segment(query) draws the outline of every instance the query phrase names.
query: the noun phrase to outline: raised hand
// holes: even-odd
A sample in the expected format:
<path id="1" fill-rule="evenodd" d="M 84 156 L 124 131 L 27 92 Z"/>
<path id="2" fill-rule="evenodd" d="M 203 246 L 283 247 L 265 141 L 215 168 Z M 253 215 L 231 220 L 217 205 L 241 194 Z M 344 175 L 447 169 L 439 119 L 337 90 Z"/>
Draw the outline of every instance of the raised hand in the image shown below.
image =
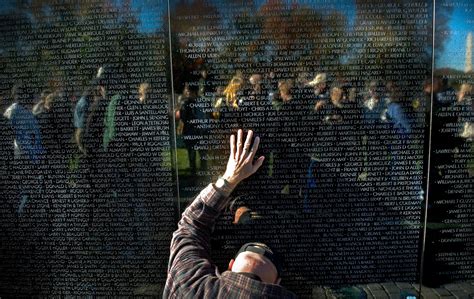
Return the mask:
<path id="1" fill-rule="evenodd" d="M 226 180 L 230 185 L 231 188 L 235 188 L 241 181 L 255 173 L 261 166 L 264 160 L 264 156 L 260 156 L 255 162 L 253 161 L 261 139 L 257 136 L 252 146 L 253 131 L 249 129 L 244 144 L 243 139 L 243 131 L 239 128 L 237 135 L 237 141 L 234 134 L 230 136 L 230 154 L 225 173 L 222 178 Z"/>

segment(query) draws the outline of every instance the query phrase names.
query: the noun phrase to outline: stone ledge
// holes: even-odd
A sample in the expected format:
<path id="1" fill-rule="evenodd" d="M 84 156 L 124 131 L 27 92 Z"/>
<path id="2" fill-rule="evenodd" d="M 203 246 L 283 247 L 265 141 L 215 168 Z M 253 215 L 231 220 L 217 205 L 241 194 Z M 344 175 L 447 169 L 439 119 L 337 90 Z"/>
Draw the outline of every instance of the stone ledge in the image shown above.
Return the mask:
<path id="1" fill-rule="evenodd" d="M 421 286 L 421 298 L 419 293 L 420 285 L 401 282 L 369 283 L 371 284 L 352 286 L 338 289 L 334 289 L 319 287 L 314 287 L 312 294 L 312 298 L 319 299 L 382 299 L 390 298 L 401 299 L 418 299 L 422 298 L 427 299 L 474 299 L 474 281 L 463 281 L 442 285 L 436 288 L 430 288 L 425 286 Z"/>

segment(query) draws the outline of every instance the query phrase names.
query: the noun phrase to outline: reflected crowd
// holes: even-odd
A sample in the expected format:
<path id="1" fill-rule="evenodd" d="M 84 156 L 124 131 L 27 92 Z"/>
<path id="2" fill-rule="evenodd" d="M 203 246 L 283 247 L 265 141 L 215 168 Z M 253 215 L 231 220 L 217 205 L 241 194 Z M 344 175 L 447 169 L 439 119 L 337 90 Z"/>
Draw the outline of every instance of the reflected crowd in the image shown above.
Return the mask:
<path id="1" fill-rule="evenodd" d="M 127 90 L 120 81 L 123 73 L 102 67 L 95 71 L 88 86 L 78 93 L 72 92 L 60 84 L 38 93 L 25 81 L 18 82 L 1 99 L 1 180 L 2 189 L 1 226 L 4 233 L 0 242 L 2 254 L 0 264 L 7 275 L 2 278 L 0 293 L 34 294 L 60 292 L 66 286 L 74 292 L 93 293 L 100 287 L 112 288 L 123 294 L 129 291 L 129 279 L 114 279 L 114 269 L 120 268 L 138 284 L 165 279 L 168 243 L 155 240 L 170 240 L 175 221 L 170 158 L 170 144 L 168 102 L 157 99 L 151 82 L 140 82 Z M 157 257 L 144 266 L 136 267 L 137 260 L 143 260 L 151 256 Z M 24 281 L 19 281 L 17 277 L 24 277 Z"/>
<path id="2" fill-rule="evenodd" d="M 468 154 L 472 153 L 473 123 L 473 84 L 465 83 L 451 86 L 447 80 L 435 77 L 426 80 L 417 96 L 409 95 L 402 81 L 378 80 L 356 82 L 334 77 L 325 73 L 301 74 L 294 79 L 277 77 L 273 71 L 265 74 L 237 72 L 226 85 L 215 86 L 206 69 L 200 70 L 198 80 L 184 83 L 172 109 L 153 88 L 153 84 L 146 80 L 126 91 L 121 83 L 120 73 L 101 66 L 88 86 L 78 97 L 70 97 L 62 88 L 48 89 L 36 94 L 29 87 L 27 82 L 18 82 L 1 100 L 2 180 L 6 201 L 2 226 L 17 232 L 3 237 L 6 240 L 20 234 L 25 244 L 38 237 L 47 241 L 64 220 L 57 215 L 71 213 L 63 201 L 71 200 L 75 206 L 82 206 L 70 220 L 86 219 L 82 230 L 70 238 L 71 243 L 83 241 L 77 235 L 91 233 L 97 238 L 94 250 L 108 251 L 112 248 L 120 248 L 120 254 L 125 260 L 137 255 L 149 256 L 156 230 L 147 224 L 162 216 L 160 199 L 154 198 L 159 188 L 168 184 L 171 195 L 172 181 L 159 173 L 172 170 L 170 125 L 175 121 L 178 164 L 187 159 L 184 166 L 175 165 L 182 180 L 191 186 L 220 174 L 224 158 L 215 158 L 227 155 L 227 137 L 239 128 L 254 131 L 261 139 L 260 151 L 267 161 L 252 180 L 243 184 L 235 193 L 253 192 L 244 205 L 234 207 L 234 224 L 245 224 L 269 216 L 269 205 L 278 213 L 317 216 L 329 210 L 348 212 L 340 198 L 364 198 L 366 206 L 380 205 L 388 209 L 385 225 L 400 224 L 404 221 L 416 225 L 421 221 L 421 202 L 425 200 L 428 144 L 426 134 L 431 130 L 431 148 L 438 164 L 450 163 L 459 156 L 446 150 L 455 148 Z M 286 198 L 281 200 L 257 200 L 269 190 Z M 398 202 L 419 207 L 413 212 L 399 211 Z M 463 171 L 472 174 L 472 161 L 465 161 Z M 169 217 L 161 220 L 173 226 L 173 212 L 168 210 Z M 365 221 L 365 214 L 361 213 L 351 221 Z M 431 171 L 435 181 L 439 175 L 435 167 Z M 80 193 L 69 199 L 65 192 Z M 434 190 L 435 194 L 447 194 L 447 190 Z M 38 266 L 37 278 L 44 271 Z M 315 246 L 314 253 L 325 249 Z M 124 229 L 118 228 L 115 223 L 122 223 Z M 160 239 L 170 239 L 167 233 Z M 307 268 L 303 273 L 313 273 Z"/>
<path id="3" fill-rule="evenodd" d="M 303 280 L 332 285 L 391 280 L 396 281 L 415 281 L 421 261 L 416 258 L 421 247 L 420 230 L 427 220 L 426 242 L 431 246 L 425 253 L 423 284 L 437 286 L 452 280 L 446 275 L 438 274 L 440 269 L 450 267 L 446 262 L 437 260 L 436 245 L 447 238 L 441 233 L 450 210 L 455 208 L 460 195 L 469 185 L 465 184 L 474 173 L 473 160 L 473 87 L 470 80 L 448 80 L 446 76 L 436 75 L 423 81 L 372 79 L 354 81 L 327 72 L 303 73 L 278 73 L 277 69 L 264 73 L 237 71 L 227 82 L 214 79 L 210 68 L 200 67 L 194 79 L 182 83 L 174 111 L 177 127 L 178 160 L 188 160 L 188 164 L 179 169 L 182 196 L 186 196 L 185 188 L 223 173 L 222 165 L 227 155 L 227 137 L 241 128 L 254 131 L 261 139 L 259 151 L 265 158 L 265 163 L 257 173 L 234 191 L 234 200 L 225 219 L 231 218 L 236 230 L 243 229 L 249 233 L 248 242 L 256 239 L 278 247 L 290 261 L 298 261 L 303 254 L 305 261 L 287 265 L 288 279 L 303 276 Z M 235 235 L 234 231 L 224 224 L 216 228 L 223 243 L 213 246 L 224 250 L 229 235 Z M 365 263 L 350 269 L 339 260 L 339 254 Z M 457 178 L 467 178 L 456 183 L 445 169 L 455 169 Z M 422 216 L 426 207 L 429 218 Z M 289 239 L 294 246 L 284 246 Z M 444 201 L 444 206 L 437 205 L 436 201 Z M 459 251 L 467 250 L 460 244 Z"/>
<path id="4" fill-rule="evenodd" d="M 213 229 L 210 258 L 220 269 L 228 268 L 228 259 L 245 243 L 259 241 L 282 255 L 282 285 L 304 297 L 315 296 L 315 285 L 336 288 L 371 283 L 406 283 L 415 289 L 473 280 L 472 190 L 474 171 L 474 75 L 472 65 L 472 1 L 291 1 L 269 0 L 247 1 L 194 0 L 168 1 L 121 1 L 117 0 L 49 1 L 8 1 L 2 3 L 0 57 L 3 72 L 0 94 L 0 273 L 0 297 L 69 296 L 161 296 L 166 279 L 172 237 L 182 212 L 205 186 L 223 176 L 229 153 L 229 136 L 242 129 L 260 138 L 257 156 L 266 157 L 257 172 L 237 186 Z"/>
<path id="5" fill-rule="evenodd" d="M 16 207 L 17 213 L 21 214 L 28 198 L 48 188 L 55 176 L 67 173 L 71 175 L 78 171 L 79 163 L 84 164 L 89 177 L 87 181 L 92 191 L 101 194 L 107 188 L 121 186 L 120 182 L 107 186 L 98 183 L 108 170 L 116 177 L 138 167 L 145 167 L 143 155 L 134 156 L 136 147 L 159 148 L 163 151 L 169 150 L 169 141 L 157 142 L 161 130 L 168 130 L 159 127 L 160 121 L 167 126 L 167 103 L 163 103 L 164 111 L 159 112 L 157 105 L 150 104 L 151 85 L 148 81 L 137 84 L 135 91 L 125 91 L 124 85 L 119 83 L 120 73 L 101 67 L 89 85 L 80 95 L 70 95 L 59 85 L 52 89 L 46 89 L 36 95 L 27 82 L 20 82 L 12 87 L 9 94 L 4 94 L 1 99 L 2 109 L 2 135 L 3 181 L 17 181 L 17 191 L 22 199 L 20 205 Z M 69 178 L 66 183 L 73 188 L 80 180 L 76 178 Z M 24 182 L 28 177 L 38 181 L 34 184 Z M 148 164 L 152 155 L 148 155 Z M 165 117 L 157 116 L 164 113 Z"/>
<path id="6" fill-rule="evenodd" d="M 470 144 L 473 137 L 472 125 L 473 113 L 472 98 L 473 92 L 471 83 L 457 84 L 456 89 L 448 84 L 448 80 L 437 77 L 427 79 L 415 95 L 411 94 L 406 82 L 380 79 L 357 82 L 339 78 L 332 78 L 325 73 L 317 73 L 311 78 L 307 72 L 299 74 L 292 79 L 278 78 L 274 72 L 263 74 L 237 72 L 225 86 L 216 86 L 205 67 L 199 71 L 199 79 L 184 83 L 175 108 L 177 124 L 177 136 L 182 138 L 189 161 L 189 173 L 183 170 L 182 174 L 213 174 L 208 165 L 209 155 L 215 153 L 216 149 L 225 150 L 220 144 L 225 144 L 225 137 L 239 128 L 253 129 L 262 139 L 261 151 L 267 156 L 266 174 L 268 179 L 279 182 L 279 191 L 286 194 L 295 193 L 304 198 L 303 210 L 312 211 L 310 200 L 318 181 L 331 177 L 331 183 L 319 190 L 327 194 L 343 186 L 372 183 L 372 193 L 392 197 L 387 191 L 387 186 L 393 188 L 407 180 L 417 186 L 417 196 L 411 200 L 423 200 L 426 188 L 423 184 L 428 148 L 428 133 L 431 124 L 433 149 L 446 144 L 454 148 Z M 431 109 L 433 109 L 433 119 L 430 124 Z M 196 160 L 197 153 L 201 158 L 200 162 Z M 437 163 L 446 163 L 438 159 Z"/>
<path id="7" fill-rule="evenodd" d="M 163 152 L 170 150 L 169 140 L 156 137 L 167 122 L 160 121 L 170 116 L 175 118 L 177 145 L 186 149 L 187 166 L 179 174 L 194 176 L 198 174 L 213 175 L 218 172 L 208 170 L 209 154 L 214 151 L 225 152 L 225 138 L 239 128 L 251 129 L 262 138 L 261 150 L 267 157 L 266 175 L 279 182 L 283 193 L 296 193 L 305 198 L 304 210 L 311 210 L 309 198 L 318 177 L 326 175 L 345 182 L 379 181 L 388 178 L 393 181 L 406 177 L 418 182 L 419 200 L 423 199 L 423 166 L 420 162 L 427 149 L 425 140 L 432 108 L 432 143 L 434 147 L 443 144 L 460 147 L 473 139 L 473 84 L 465 83 L 452 88 L 444 78 L 427 79 L 418 96 L 409 95 L 400 82 L 384 80 L 370 80 L 366 82 L 355 82 L 318 73 L 311 79 L 308 73 L 299 74 L 296 79 L 276 78 L 275 72 L 247 74 L 238 71 L 225 86 L 215 86 L 206 69 L 200 70 L 200 78 L 194 82 L 186 82 L 176 98 L 174 112 L 168 112 L 167 103 L 158 106 L 153 101 L 154 92 L 149 81 L 138 84 L 135 91 L 125 91 L 119 82 L 119 74 L 101 67 L 95 77 L 81 95 L 71 101 L 61 88 L 47 89 L 38 94 L 33 94 L 26 81 L 11 87 L 11 92 L 2 96 L 2 135 L 3 179 L 20 198 L 13 208 L 20 215 L 27 204 L 28 199 L 47 187 L 55 174 L 74 173 L 80 160 L 86 169 L 91 192 L 97 195 L 121 187 L 121 181 L 132 173 L 141 180 L 149 159 L 146 154 L 137 155 L 136 149 L 147 147 Z M 113 173 L 108 184 L 101 183 L 105 173 Z M 162 161 L 156 167 L 172 166 Z M 68 179 L 68 184 L 78 183 L 73 179 Z"/>

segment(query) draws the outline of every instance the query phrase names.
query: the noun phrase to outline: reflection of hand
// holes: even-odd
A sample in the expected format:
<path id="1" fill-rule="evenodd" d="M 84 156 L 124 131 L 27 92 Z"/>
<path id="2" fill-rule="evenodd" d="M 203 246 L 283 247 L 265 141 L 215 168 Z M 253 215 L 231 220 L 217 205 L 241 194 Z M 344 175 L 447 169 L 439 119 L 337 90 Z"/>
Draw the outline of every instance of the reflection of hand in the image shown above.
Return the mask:
<path id="1" fill-rule="evenodd" d="M 368 174 L 367 172 L 364 172 L 360 173 L 358 177 L 358 181 L 366 181 L 367 179 Z"/>
<path id="2" fill-rule="evenodd" d="M 250 176 L 258 170 L 264 161 L 264 156 L 259 157 L 253 164 L 253 160 L 259 145 L 260 138 L 256 137 L 252 147 L 251 147 L 253 136 L 253 131 L 249 130 L 244 144 L 243 141 L 243 131 L 239 128 L 237 135 L 237 143 L 234 135 L 231 135 L 230 140 L 230 155 L 225 173 L 222 178 L 226 180 L 230 184 L 230 188 L 235 188 L 241 181 Z"/>
<path id="3" fill-rule="evenodd" d="M 317 111 L 318 111 L 323 108 L 326 103 L 324 102 L 326 101 L 320 100 L 315 104 L 314 110 Z"/>
<path id="4" fill-rule="evenodd" d="M 460 135 L 461 137 L 466 139 L 470 139 L 474 138 L 474 124 L 470 122 L 465 122 L 461 133 Z"/>
<path id="5" fill-rule="evenodd" d="M 101 78 L 104 72 L 104 68 L 102 67 L 100 67 L 97 72 L 96 77 L 97 78 Z"/>

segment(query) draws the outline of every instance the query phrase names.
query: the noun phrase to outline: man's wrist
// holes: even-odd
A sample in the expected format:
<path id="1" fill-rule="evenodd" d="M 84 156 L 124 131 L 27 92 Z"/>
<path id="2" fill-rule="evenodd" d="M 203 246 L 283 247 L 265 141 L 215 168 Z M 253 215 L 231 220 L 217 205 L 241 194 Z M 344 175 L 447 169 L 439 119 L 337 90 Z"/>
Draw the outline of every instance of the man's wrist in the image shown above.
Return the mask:
<path id="1" fill-rule="evenodd" d="M 241 181 L 237 180 L 235 176 L 231 174 L 224 173 L 220 178 L 222 178 L 226 180 L 228 184 L 233 188 L 231 189 L 235 189 L 236 187 L 240 182 Z"/>
<path id="2" fill-rule="evenodd" d="M 214 185 L 218 191 L 219 191 L 224 194 L 224 195 L 229 196 L 234 189 L 236 185 L 237 184 L 233 184 L 226 176 L 222 176 L 221 178 L 220 176 Z"/>

